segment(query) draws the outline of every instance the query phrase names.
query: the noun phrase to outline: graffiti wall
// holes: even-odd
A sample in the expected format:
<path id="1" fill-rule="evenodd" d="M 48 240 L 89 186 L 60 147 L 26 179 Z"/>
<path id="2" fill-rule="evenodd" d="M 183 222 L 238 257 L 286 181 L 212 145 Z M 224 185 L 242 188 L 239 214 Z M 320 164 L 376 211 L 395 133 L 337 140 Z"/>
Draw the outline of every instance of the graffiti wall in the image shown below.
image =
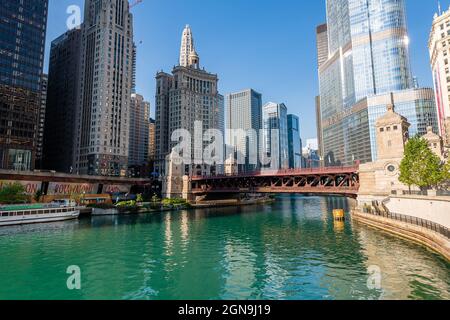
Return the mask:
<path id="1" fill-rule="evenodd" d="M 34 195 L 37 191 L 41 190 L 42 183 L 41 182 L 33 181 L 22 181 L 4 180 L 0 180 L 0 188 L 1 190 L 4 186 L 11 185 L 17 183 L 18 183 L 24 186 L 25 190 L 25 192 L 29 195 Z"/>
<path id="2" fill-rule="evenodd" d="M 71 195 L 75 194 L 79 195 L 84 194 L 97 194 L 98 190 L 98 184 L 65 183 L 52 182 L 48 185 L 47 195 Z"/>
<path id="3" fill-rule="evenodd" d="M 131 189 L 131 187 L 126 185 L 104 185 L 103 188 L 103 193 L 108 194 L 127 193 L 129 193 Z"/>

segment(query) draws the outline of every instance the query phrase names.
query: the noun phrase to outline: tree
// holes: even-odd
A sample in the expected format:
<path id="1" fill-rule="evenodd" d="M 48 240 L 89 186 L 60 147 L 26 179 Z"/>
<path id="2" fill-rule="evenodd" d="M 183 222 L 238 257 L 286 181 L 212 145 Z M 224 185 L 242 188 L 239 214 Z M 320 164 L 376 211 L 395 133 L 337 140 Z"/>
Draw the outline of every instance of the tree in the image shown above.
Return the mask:
<path id="1" fill-rule="evenodd" d="M 34 199 L 36 202 L 40 202 L 43 195 L 42 191 L 40 190 L 38 190 L 34 195 Z"/>
<path id="2" fill-rule="evenodd" d="M 0 203 L 5 204 L 19 204 L 26 203 L 30 201 L 30 197 L 26 194 L 24 186 L 23 186 L 19 183 L 13 183 L 15 184 L 8 185 L 3 187 L 0 191 Z"/>
<path id="3" fill-rule="evenodd" d="M 445 180 L 444 167 L 439 157 L 431 151 L 426 140 L 420 137 L 414 137 L 408 141 L 405 147 L 405 155 L 400 166 L 400 174 L 399 181 L 411 187 L 413 185 L 420 187 L 422 189 L 427 189 L 432 187 L 436 187 Z"/>

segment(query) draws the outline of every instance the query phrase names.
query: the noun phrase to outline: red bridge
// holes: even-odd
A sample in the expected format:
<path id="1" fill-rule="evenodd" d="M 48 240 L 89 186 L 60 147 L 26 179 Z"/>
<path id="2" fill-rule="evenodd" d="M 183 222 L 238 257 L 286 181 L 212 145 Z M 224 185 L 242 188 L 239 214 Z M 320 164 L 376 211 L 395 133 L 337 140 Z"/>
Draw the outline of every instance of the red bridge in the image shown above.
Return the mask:
<path id="1" fill-rule="evenodd" d="M 235 175 L 209 176 L 202 176 L 192 177 L 192 192 L 198 195 L 210 193 L 292 193 L 315 194 L 338 194 L 352 197 L 356 197 L 359 189 L 359 165 L 348 167 L 334 167 L 303 169 L 271 171 L 262 171 L 251 173 Z"/>

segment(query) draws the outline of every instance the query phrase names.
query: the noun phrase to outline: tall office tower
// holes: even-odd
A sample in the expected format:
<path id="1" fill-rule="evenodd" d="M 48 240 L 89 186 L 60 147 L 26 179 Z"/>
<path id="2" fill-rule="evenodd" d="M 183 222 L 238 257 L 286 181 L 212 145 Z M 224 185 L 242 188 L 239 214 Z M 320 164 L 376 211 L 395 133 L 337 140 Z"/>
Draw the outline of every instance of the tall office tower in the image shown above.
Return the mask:
<path id="1" fill-rule="evenodd" d="M 433 22 L 428 44 L 430 55 L 430 62 L 433 76 L 437 111 L 440 133 L 443 137 L 447 137 L 446 130 L 450 133 L 450 128 L 446 128 L 445 121 L 450 118 L 450 67 L 449 63 L 450 53 L 450 10 L 434 15 Z M 450 145 L 450 140 L 445 142 Z"/>
<path id="2" fill-rule="evenodd" d="M 427 126 L 432 126 L 437 132 L 438 128 L 432 89 L 414 89 L 409 62 L 409 43 L 406 26 L 404 0 L 327 0 L 328 59 L 319 68 L 320 90 L 320 105 L 322 125 L 324 158 L 326 165 L 350 164 L 357 160 L 364 162 L 368 162 L 377 160 L 375 134 L 375 121 L 385 113 L 387 104 L 391 102 L 391 92 L 394 93 L 394 102 L 397 107 L 397 111 L 411 122 L 410 135 L 425 134 Z"/>
<path id="3" fill-rule="evenodd" d="M 45 122 L 46 104 L 47 100 L 48 82 L 48 74 L 42 74 L 41 79 L 41 104 L 39 112 L 38 121 L 38 126 L 36 146 L 36 156 L 35 167 L 39 169 L 43 169 L 43 148 L 44 134 Z"/>
<path id="4" fill-rule="evenodd" d="M 324 154 L 323 143 L 323 136 L 322 123 L 322 119 L 320 103 L 320 96 L 316 96 L 315 99 L 316 119 L 317 136 L 318 142 L 318 153 L 319 157 L 323 158 Z"/>
<path id="5" fill-rule="evenodd" d="M 66 173 L 72 173 L 75 166 L 75 160 L 77 135 L 76 118 L 80 103 L 79 98 L 79 91 L 81 83 L 80 78 L 81 47 L 82 33 L 82 29 L 72 29 L 51 42 L 48 83 L 48 90 L 46 110 L 44 134 L 43 165 L 45 169 Z"/>
<path id="6" fill-rule="evenodd" d="M 288 131 L 287 108 L 283 103 L 279 104 L 277 103 L 269 102 L 263 106 L 263 125 L 265 150 L 261 151 L 273 159 L 270 165 L 263 164 L 264 169 L 289 169 Z M 272 147 L 277 147 L 279 150 L 272 150 Z M 277 131 L 275 136 L 273 130 Z M 277 141 L 273 141 L 273 139 L 278 139 Z M 278 154 L 278 158 L 274 157 Z"/>
<path id="7" fill-rule="evenodd" d="M 288 145 L 289 167 L 291 169 L 298 169 L 302 167 L 302 142 L 300 136 L 300 126 L 299 119 L 296 115 L 289 114 L 287 116 L 288 138 Z"/>
<path id="8" fill-rule="evenodd" d="M 75 171 L 81 174 L 112 176 L 125 176 L 128 168 L 128 154 L 130 103 L 133 79 L 133 20 L 129 8 L 129 3 L 125 0 L 86 0 L 84 17 L 82 47 L 80 109 L 77 118 L 77 125 L 78 133 L 76 149 L 77 149 Z"/>
<path id="9" fill-rule="evenodd" d="M 155 135 L 156 131 L 156 123 L 154 119 L 150 118 L 149 121 L 149 136 L 148 140 L 149 144 L 148 145 L 149 155 L 148 160 L 150 167 L 150 173 L 154 173 L 154 163 L 156 155 L 156 143 L 155 145 L 156 137 Z"/>
<path id="10" fill-rule="evenodd" d="M 193 38 L 191 29 L 187 26 L 184 30 L 180 52 L 180 65 L 175 67 L 170 75 L 160 71 L 156 76 L 156 148 L 155 171 L 162 175 L 166 174 L 166 158 L 178 142 L 171 142 L 172 134 L 176 129 L 184 129 L 189 131 L 191 135 L 191 159 L 197 158 L 200 163 L 204 149 L 209 143 L 205 142 L 195 145 L 195 140 L 202 137 L 194 137 L 194 129 L 195 121 L 202 121 L 203 132 L 209 129 L 217 129 L 224 133 L 224 98 L 218 91 L 218 79 L 217 75 L 209 73 L 200 68 L 198 55 L 193 45 Z M 193 164 L 184 166 L 184 173 L 189 175 L 214 174 L 223 169 L 223 166 L 215 165 L 209 166 L 205 165 Z"/>
<path id="11" fill-rule="evenodd" d="M 131 94 L 130 115 L 130 122 L 129 145 L 128 163 L 132 176 L 141 176 L 142 170 L 148 164 L 149 156 L 149 123 L 150 103 L 145 101 L 142 95 L 136 94 Z"/>
<path id="12" fill-rule="evenodd" d="M 134 94 L 136 93 L 136 77 L 137 59 L 137 48 L 135 43 L 133 43 L 132 60 L 132 86 L 131 93 Z"/>
<path id="13" fill-rule="evenodd" d="M 48 0 L 2 0 L 0 12 L 0 113 L 0 169 L 19 170 L 33 170 L 35 163 L 38 132 L 38 123 L 41 106 L 41 78 L 43 66 L 48 6 Z"/>
<path id="14" fill-rule="evenodd" d="M 262 128 L 262 95 L 252 89 L 248 89 L 243 91 L 227 95 L 226 110 L 226 143 L 238 154 L 237 157 L 241 157 L 245 163 L 238 164 L 238 172 L 247 172 L 256 170 L 259 166 L 258 158 L 259 152 L 259 135 Z M 252 149 L 254 153 L 252 161 L 251 156 Z M 228 158 L 228 153 L 225 158 Z M 240 133 L 238 130 L 242 130 Z"/>
<path id="15" fill-rule="evenodd" d="M 319 67 L 328 60 L 328 39 L 327 24 L 321 24 L 323 25 L 319 25 L 316 29 L 316 41 L 317 59 L 318 67 Z"/>
<path id="16" fill-rule="evenodd" d="M 328 29 L 327 24 L 321 24 L 316 29 L 316 39 L 317 61 L 317 68 L 319 69 L 328 59 L 328 52 L 329 54 L 328 45 Z M 317 136 L 319 147 L 318 153 L 320 157 L 323 157 L 323 146 L 322 125 L 322 121 L 320 103 L 320 96 L 316 96 L 315 100 L 316 116 L 316 120 Z"/>

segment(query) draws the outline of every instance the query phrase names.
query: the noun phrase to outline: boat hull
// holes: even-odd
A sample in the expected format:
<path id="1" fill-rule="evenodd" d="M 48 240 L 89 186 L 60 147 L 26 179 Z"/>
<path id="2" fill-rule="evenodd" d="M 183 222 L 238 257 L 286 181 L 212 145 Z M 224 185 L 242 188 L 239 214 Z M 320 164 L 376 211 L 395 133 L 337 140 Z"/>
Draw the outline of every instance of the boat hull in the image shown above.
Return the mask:
<path id="1" fill-rule="evenodd" d="M 8 226 L 28 224 L 45 223 L 61 221 L 77 219 L 80 214 L 80 210 L 65 212 L 60 213 L 44 214 L 34 214 L 19 216 L 4 217 L 0 217 L 0 226 Z"/>

